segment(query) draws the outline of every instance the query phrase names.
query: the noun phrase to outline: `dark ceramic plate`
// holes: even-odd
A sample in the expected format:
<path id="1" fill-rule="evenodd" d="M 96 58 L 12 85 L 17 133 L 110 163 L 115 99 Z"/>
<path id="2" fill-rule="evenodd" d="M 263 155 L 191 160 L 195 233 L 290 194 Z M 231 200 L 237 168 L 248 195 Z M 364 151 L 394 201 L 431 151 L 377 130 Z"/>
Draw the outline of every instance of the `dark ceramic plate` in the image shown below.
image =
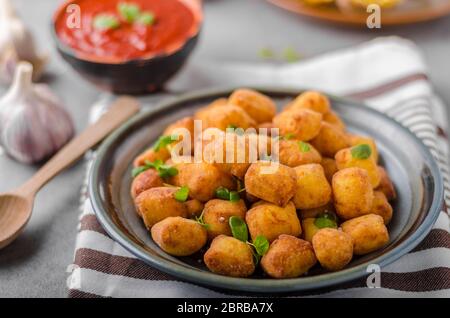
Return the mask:
<path id="1" fill-rule="evenodd" d="M 132 161 L 142 150 L 152 144 L 168 124 L 182 117 L 191 115 L 195 109 L 221 97 L 228 96 L 232 90 L 226 90 L 212 90 L 184 95 L 170 102 L 163 103 L 131 120 L 108 138 L 99 149 L 90 174 L 90 194 L 97 217 L 109 235 L 137 257 L 152 266 L 180 278 L 199 284 L 235 290 L 274 293 L 314 289 L 348 281 L 367 275 L 366 271 L 368 264 L 377 264 L 382 267 L 394 261 L 415 247 L 428 233 L 438 216 L 443 203 L 443 185 L 438 167 L 427 148 L 409 131 L 391 119 L 382 114 L 362 105 L 331 96 L 333 107 L 344 119 L 350 131 L 373 136 L 376 140 L 383 164 L 392 178 L 398 192 L 398 198 L 394 204 L 394 215 L 389 228 L 391 238 L 389 244 L 384 248 L 371 254 L 356 258 L 343 270 L 329 274 L 317 268 L 310 271 L 309 275 L 301 278 L 276 280 L 263 277 L 259 272 L 253 277 L 244 279 L 221 276 L 209 272 L 199 260 L 201 255 L 182 258 L 172 257 L 161 250 L 155 245 L 140 219 L 135 212 L 129 192 L 131 181 Z M 299 90 L 277 89 L 258 89 L 273 98 L 281 106 L 298 94 Z"/>

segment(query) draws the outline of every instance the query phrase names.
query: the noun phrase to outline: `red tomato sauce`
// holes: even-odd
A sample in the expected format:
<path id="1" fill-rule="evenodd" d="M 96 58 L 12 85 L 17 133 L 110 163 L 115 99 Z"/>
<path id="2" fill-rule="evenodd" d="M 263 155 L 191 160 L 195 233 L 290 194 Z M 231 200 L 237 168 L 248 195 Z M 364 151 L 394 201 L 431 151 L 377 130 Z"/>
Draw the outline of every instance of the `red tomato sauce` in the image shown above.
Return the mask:
<path id="1" fill-rule="evenodd" d="M 118 63 L 136 59 L 149 58 L 156 55 L 173 53 L 179 49 L 187 40 L 198 32 L 200 18 L 200 9 L 190 5 L 190 3 L 199 3 L 195 0 L 191 1 L 185 0 L 78 0 L 70 1 L 61 7 L 55 18 L 55 26 L 56 34 L 62 42 L 76 51 L 77 55 L 81 58 L 107 63 Z M 139 6 L 142 12 L 149 11 L 154 14 L 155 21 L 151 26 L 137 23 L 129 23 L 122 19 L 117 9 L 119 3 L 123 2 L 135 4 Z M 100 14 L 113 14 L 120 20 L 120 26 L 114 29 L 104 30 L 97 29 L 93 26 L 94 18 Z M 71 4 L 78 4 L 81 13 L 80 28 L 70 28 L 67 22 L 73 12 L 66 12 L 66 7 Z"/>

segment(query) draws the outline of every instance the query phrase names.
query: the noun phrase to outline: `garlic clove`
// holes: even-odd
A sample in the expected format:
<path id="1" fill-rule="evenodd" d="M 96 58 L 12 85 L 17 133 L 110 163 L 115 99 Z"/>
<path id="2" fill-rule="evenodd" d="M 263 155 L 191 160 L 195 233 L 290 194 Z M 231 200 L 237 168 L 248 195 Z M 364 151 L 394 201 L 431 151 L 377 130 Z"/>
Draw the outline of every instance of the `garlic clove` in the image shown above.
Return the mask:
<path id="1" fill-rule="evenodd" d="M 63 107 L 60 100 L 55 96 L 47 85 L 41 84 L 37 85 L 32 83 L 33 66 L 27 62 L 20 62 L 17 66 L 13 82 L 9 90 L 0 100 L 0 144 L 4 149 L 6 153 L 20 162 L 29 163 L 34 163 L 39 162 L 55 153 L 73 137 L 74 133 L 74 129 L 72 121 L 70 117 Z"/>
<path id="2" fill-rule="evenodd" d="M 19 61 L 29 61 L 34 67 L 33 79 L 36 80 L 42 75 L 44 68 L 48 60 L 47 56 L 39 53 L 36 48 L 32 34 L 15 12 L 10 0 L 0 0 L 0 81 L 6 83 L 10 83 L 12 78 L 11 68 L 15 68 Z"/>
<path id="3" fill-rule="evenodd" d="M 33 74 L 33 79 L 35 80 L 39 79 L 48 60 L 48 57 L 37 52 L 35 43 L 34 39 L 32 35 L 22 22 L 22 21 L 17 18 L 11 21 L 10 26 L 10 31 L 12 35 L 12 40 L 18 59 L 32 63 L 34 71 Z"/>
<path id="4" fill-rule="evenodd" d="M 4 53 L 0 55 L 0 82 L 3 83 L 11 83 L 14 76 L 14 73 L 16 66 L 19 62 L 17 54 L 16 54 L 14 49 L 12 47 L 8 49 L 6 49 L 2 52 Z"/>

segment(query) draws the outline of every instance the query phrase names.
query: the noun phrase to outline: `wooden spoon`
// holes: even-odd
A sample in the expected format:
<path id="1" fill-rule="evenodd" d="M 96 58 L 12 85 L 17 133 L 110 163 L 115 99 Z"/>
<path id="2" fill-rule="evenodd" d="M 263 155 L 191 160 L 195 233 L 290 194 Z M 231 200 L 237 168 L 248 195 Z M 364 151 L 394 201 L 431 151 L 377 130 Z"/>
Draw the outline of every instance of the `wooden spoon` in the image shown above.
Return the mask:
<path id="1" fill-rule="evenodd" d="M 87 151 L 96 145 L 110 133 L 139 111 L 139 104 L 136 99 L 129 97 L 119 97 L 110 108 L 99 120 L 70 142 L 63 148 L 51 159 L 30 179 L 18 188 L 10 192 L 4 194 L 0 194 L 0 249 L 11 243 L 22 231 L 30 218 L 36 193 L 48 182 L 62 171 L 73 163 L 82 156 Z"/>

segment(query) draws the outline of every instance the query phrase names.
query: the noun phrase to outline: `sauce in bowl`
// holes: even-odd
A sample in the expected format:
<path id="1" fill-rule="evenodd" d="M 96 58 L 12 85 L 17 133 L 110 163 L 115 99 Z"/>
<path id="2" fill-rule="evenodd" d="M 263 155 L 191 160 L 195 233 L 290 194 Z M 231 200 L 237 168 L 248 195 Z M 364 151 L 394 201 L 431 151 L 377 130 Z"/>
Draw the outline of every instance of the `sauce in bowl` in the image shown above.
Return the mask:
<path id="1" fill-rule="evenodd" d="M 187 40 L 198 33 L 201 19 L 201 12 L 198 0 L 131 0 L 127 1 L 119 0 L 75 0 L 67 3 L 58 10 L 55 17 L 55 31 L 61 42 L 75 51 L 77 57 L 88 60 L 103 63 L 121 63 L 133 60 L 146 59 L 160 55 L 170 55 L 182 47 Z M 73 24 L 68 23 L 73 17 L 73 12 L 65 9 L 73 3 L 79 6 L 81 19 L 79 27 L 69 27 Z M 136 11 L 129 10 L 125 13 L 133 13 L 135 19 L 128 19 L 123 10 L 119 9 L 121 5 L 132 6 L 131 10 L 139 8 L 139 16 L 147 15 L 147 19 L 141 20 L 137 18 Z M 110 18 L 106 23 L 107 27 L 102 28 L 97 25 L 100 16 Z"/>

